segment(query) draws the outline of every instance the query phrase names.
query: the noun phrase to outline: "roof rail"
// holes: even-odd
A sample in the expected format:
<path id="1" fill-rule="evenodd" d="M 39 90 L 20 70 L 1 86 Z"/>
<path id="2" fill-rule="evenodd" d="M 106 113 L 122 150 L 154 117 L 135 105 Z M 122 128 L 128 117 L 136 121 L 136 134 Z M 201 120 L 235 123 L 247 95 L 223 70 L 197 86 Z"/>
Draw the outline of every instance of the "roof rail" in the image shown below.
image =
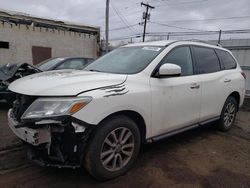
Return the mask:
<path id="1" fill-rule="evenodd" d="M 222 47 L 222 45 L 218 43 L 214 43 L 209 41 L 194 39 L 189 40 L 188 41 L 196 42 L 200 42 L 208 44 L 213 45 L 220 47 Z"/>

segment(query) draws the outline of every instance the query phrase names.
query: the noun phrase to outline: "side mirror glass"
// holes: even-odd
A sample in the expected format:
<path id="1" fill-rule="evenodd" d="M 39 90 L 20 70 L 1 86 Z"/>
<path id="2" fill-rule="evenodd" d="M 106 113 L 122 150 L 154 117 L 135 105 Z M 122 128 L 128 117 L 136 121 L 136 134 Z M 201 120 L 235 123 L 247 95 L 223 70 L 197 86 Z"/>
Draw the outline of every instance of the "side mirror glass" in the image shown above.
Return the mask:
<path id="1" fill-rule="evenodd" d="M 175 64 L 166 63 L 166 64 L 161 65 L 161 67 L 159 69 L 159 76 L 176 76 L 181 75 L 181 67 Z"/>

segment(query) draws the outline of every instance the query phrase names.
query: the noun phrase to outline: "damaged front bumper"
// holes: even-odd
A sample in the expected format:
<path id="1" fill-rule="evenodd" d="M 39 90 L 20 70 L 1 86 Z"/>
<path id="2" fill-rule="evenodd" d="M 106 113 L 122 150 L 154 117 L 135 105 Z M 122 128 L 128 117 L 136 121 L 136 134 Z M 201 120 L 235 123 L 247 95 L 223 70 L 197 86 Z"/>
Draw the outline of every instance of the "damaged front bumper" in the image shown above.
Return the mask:
<path id="1" fill-rule="evenodd" d="M 91 125 L 69 116 L 44 120 L 44 119 L 30 121 L 28 122 L 20 122 L 16 121 L 11 108 L 8 113 L 8 118 L 9 126 L 15 135 L 22 139 L 27 147 L 28 153 L 28 157 L 37 163 L 44 166 L 51 166 L 71 168 L 76 168 L 81 166 L 82 161 L 86 148 L 87 143 L 90 135 L 95 126 Z"/>

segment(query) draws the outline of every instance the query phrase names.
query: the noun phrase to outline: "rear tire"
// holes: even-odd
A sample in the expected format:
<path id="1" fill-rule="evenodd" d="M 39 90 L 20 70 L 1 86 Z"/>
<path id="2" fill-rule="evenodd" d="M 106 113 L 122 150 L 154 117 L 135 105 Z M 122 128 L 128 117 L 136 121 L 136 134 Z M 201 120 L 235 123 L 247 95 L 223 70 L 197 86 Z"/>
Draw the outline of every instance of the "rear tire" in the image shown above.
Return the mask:
<path id="1" fill-rule="evenodd" d="M 237 111 L 237 106 L 238 106 L 237 102 L 235 98 L 231 96 L 229 96 L 226 101 L 224 105 L 221 113 L 219 122 L 218 127 L 221 131 L 225 132 L 230 130 L 235 120 Z"/>
<path id="2" fill-rule="evenodd" d="M 98 180 L 102 181 L 114 178 L 124 174 L 131 168 L 137 157 L 140 149 L 141 139 L 139 130 L 135 122 L 129 118 L 125 116 L 117 116 L 110 119 L 106 120 L 98 126 L 96 131 L 95 131 L 87 149 L 84 163 L 87 170 L 92 176 Z"/>

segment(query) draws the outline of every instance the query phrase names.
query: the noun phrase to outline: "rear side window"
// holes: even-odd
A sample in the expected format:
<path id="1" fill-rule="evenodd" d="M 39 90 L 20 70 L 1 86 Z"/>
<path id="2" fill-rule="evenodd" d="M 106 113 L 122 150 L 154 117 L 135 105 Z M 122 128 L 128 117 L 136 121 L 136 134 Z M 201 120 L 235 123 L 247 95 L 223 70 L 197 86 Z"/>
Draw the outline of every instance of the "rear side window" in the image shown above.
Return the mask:
<path id="1" fill-rule="evenodd" d="M 162 60 L 162 64 L 168 63 L 173 64 L 179 65 L 181 68 L 181 76 L 184 76 L 193 75 L 193 69 L 192 58 L 191 54 L 190 49 L 189 47 L 179 47 L 174 49 Z"/>
<path id="2" fill-rule="evenodd" d="M 69 60 L 68 60 L 64 62 L 56 68 L 56 70 L 67 69 L 72 69 L 81 70 L 85 68 L 87 64 L 84 59 L 71 59 Z"/>
<path id="3" fill-rule="evenodd" d="M 225 69 L 228 70 L 228 69 L 232 69 L 236 68 L 236 63 L 232 56 L 228 52 L 220 50 L 216 50 L 216 52 L 218 55 L 223 64 Z"/>
<path id="4" fill-rule="evenodd" d="M 211 73 L 215 72 L 220 71 L 220 65 L 219 60 L 214 50 L 209 48 L 201 47 L 193 47 L 196 60 L 196 64 L 198 71 L 200 74 Z"/>

